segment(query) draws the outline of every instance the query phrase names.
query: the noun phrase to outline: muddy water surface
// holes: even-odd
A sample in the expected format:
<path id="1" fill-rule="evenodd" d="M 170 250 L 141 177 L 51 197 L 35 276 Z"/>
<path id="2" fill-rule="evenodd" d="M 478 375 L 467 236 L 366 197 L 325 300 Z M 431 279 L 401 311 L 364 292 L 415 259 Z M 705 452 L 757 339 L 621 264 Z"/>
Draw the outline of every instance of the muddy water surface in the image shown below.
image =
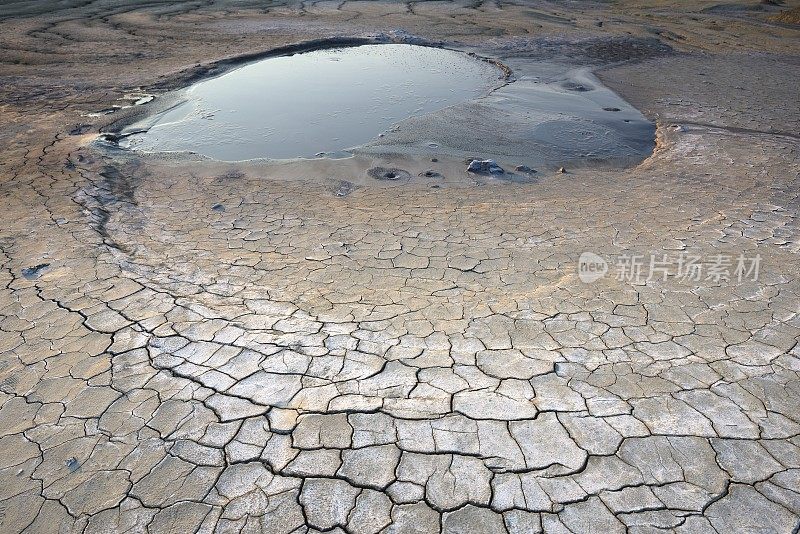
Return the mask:
<path id="1" fill-rule="evenodd" d="M 282 159 L 314 156 L 318 154 L 335 155 L 346 149 L 369 142 L 401 120 L 439 110 L 464 101 L 483 96 L 502 84 L 503 72 L 494 65 L 457 51 L 404 44 L 385 44 L 323 50 L 266 59 L 242 67 L 218 77 L 197 83 L 186 90 L 184 101 L 172 109 L 131 127 L 129 131 L 148 129 L 143 133 L 128 136 L 123 143 L 126 147 L 152 152 L 188 151 L 227 161 L 261 158 Z"/>

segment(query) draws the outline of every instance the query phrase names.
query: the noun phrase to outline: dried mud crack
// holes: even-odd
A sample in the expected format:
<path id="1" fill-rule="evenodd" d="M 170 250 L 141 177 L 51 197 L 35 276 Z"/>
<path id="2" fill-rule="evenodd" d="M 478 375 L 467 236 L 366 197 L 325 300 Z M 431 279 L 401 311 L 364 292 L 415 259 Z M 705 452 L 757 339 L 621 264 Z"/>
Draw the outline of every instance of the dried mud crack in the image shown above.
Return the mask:
<path id="1" fill-rule="evenodd" d="M 796 6 L 703 3 L 663 2 L 112 2 L 13 3 L 0 7 L 0 142 L 0 532 L 655 532 L 797 532 L 800 525 L 800 251 L 797 87 L 798 29 L 779 14 Z M 465 173 L 463 157 L 413 152 L 276 165 L 159 158 L 101 149 L 92 141 L 126 112 L 96 113 L 129 105 L 168 80 L 182 80 L 241 56 L 320 39 L 374 39 L 377 34 L 476 49 L 505 62 L 536 60 L 543 65 L 542 80 L 581 95 L 593 84 L 559 79 L 568 68 L 588 69 L 659 125 L 654 155 L 634 167 L 571 166 L 565 175 L 544 167 L 524 183 Z M 618 270 L 620 258 L 642 257 L 644 269 L 690 255 L 708 267 L 730 258 L 728 276 L 634 276 Z M 589 283 L 579 277 L 578 260 L 587 251 L 610 262 L 607 275 Z M 759 257 L 759 271 L 736 274 L 736 259 Z M 501 161 L 510 170 L 525 161 Z"/>

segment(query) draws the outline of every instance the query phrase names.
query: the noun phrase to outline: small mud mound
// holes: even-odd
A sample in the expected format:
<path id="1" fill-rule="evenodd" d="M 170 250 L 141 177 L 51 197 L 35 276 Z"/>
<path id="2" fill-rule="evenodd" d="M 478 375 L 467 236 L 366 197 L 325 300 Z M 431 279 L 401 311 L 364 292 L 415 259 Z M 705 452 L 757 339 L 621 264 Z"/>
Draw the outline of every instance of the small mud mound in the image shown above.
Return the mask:
<path id="1" fill-rule="evenodd" d="M 410 172 L 396 168 L 374 167 L 367 171 L 367 174 L 371 177 L 377 180 L 388 181 L 407 180 L 411 178 Z"/>
<path id="2" fill-rule="evenodd" d="M 594 88 L 587 84 L 583 84 L 577 83 L 573 81 L 568 81 L 561 84 L 561 87 L 570 91 L 579 92 L 585 92 L 592 91 Z"/>
<path id="3" fill-rule="evenodd" d="M 345 180 L 337 182 L 333 188 L 333 194 L 337 197 L 344 197 L 348 196 L 357 189 L 357 185 Z"/>

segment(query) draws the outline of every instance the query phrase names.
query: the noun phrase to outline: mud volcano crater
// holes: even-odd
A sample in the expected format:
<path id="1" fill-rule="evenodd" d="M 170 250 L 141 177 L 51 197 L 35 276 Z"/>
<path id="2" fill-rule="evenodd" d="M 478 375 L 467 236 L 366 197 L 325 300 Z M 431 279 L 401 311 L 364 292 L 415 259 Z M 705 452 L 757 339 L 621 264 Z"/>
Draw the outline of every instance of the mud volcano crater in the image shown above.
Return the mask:
<path id="1" fill-rule="evenodd" d="M 508 64 L 456 50 L 415 44 L 358 41 L 344 45 L 323 41 L 281 51 L 220 62 L 201 72 L 187 71 L 185 79 L 196 81 L 187 88 L 167 93 L 105 137 L 120 147 L 143 153 L 189 153 L 224 161 L 347 157 L 353 154 L 446 155 L 457 157 L 479 154 L 534 167 L 605 163 L 628 165 L 649 157 L 654 147 L 654 125 L 591 74 L 587 68 L 541 75 L 544 64 L 534 58 L 510 58 Z"/>

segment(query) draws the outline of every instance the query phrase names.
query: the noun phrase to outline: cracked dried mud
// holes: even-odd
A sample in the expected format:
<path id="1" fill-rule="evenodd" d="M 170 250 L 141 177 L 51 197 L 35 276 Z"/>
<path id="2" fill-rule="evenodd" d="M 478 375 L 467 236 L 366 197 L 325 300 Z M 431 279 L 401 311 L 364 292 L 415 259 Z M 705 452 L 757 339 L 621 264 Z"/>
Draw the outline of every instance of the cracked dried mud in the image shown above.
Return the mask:
<path id="1" fill-rule="evenodd" d="M 567 1 L 103 1 L 5 2 L 0 12 L 0 532 L 303 533 L 760 532 L 797 533 L 800 523 L 800 166 L 798 162 L 800 30 L 796 24 L 797 2 Z M 101 132 L 117 132 L 172 91 L 246 61 L 274 53 L 374 40 L 433 43 L 495 59 L 522 75 L 500 95 L 443 110 L 434 122 L 414 118 L 348 159 L 225 163 L 196 157 L 136 154 L 97 141 Z M 601 104 L 597 115 L 622 122 L 634 107 L 655 124 L 655 150 L 647 157 L 621 162 L 604 154 L 605 136 L 594 138 L 598 153 L 581 160 L 568 145 L 586 131 L 551 116 L 546 131 L 566 135 L 564 146 L 539 146 L 540 123 L 521 120 L 524 84 L 541 84 L 577 95 L 613 90 L 625 105 Z M 758 277 L 617 277 L 613 271 L 588 284 L 579 277 L 578 260 L 585 251 L 610 260 L 625 254 L 761 258 Z M 508 172 L 500 176 L 466 173 L 466 156 L 495 159 Z"/>

